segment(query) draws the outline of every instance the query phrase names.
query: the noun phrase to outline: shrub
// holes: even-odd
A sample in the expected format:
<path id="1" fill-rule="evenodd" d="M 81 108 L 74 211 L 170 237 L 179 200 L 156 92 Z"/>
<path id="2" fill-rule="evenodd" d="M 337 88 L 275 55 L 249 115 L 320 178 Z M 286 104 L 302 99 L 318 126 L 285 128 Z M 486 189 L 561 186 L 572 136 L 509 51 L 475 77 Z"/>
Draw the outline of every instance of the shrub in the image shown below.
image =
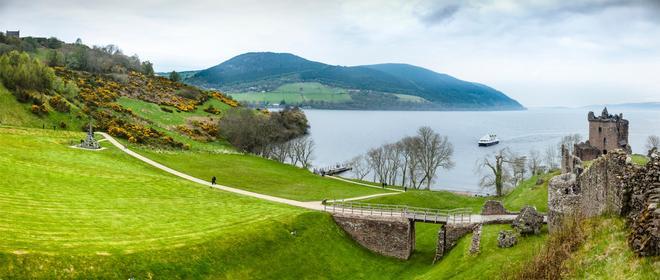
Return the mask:
<path id="1" fill-rule="evenodd" d="M 46 107 L 42 104 L 41 105 L 33 104 L 31 107 L 31 112 L 39 116 L 42 116 L 48 114 L 48 111 Z"/>
<path id="2" fill-rule="evenodd" d="M 165 112 L 172 113 L 173 113 L 173 110 L 165 107 L 160 107 L 161 110 Z"/>
<path id="3" fill-rule="evenodd" d="M 39 60 L 32 58 L 26 53 L 16 51 L 12 51 L 8 53 L 0 56 L 0 80 L 8 89 L 15 90 L 21 89 L 32 90 L 43 92 L 47 92 L 53 88 L 53 83 L 55 79 L 55 75 L 52 69 L 42 64 Z"/>
<path id="4" fill-rule="evenodd" d="M 51 107 L 53 107 L 56 111 L 61 112 L 68 112 L 70 111 L 70 107 L 68 103 L 62 98 L 58 95 L 49 99 L 49 103 Z"/>
<path id="5" fill-rule="evenodd" d="M 204 109 L 204 111 L 209 113 L 217 115 L 220 114 L 221 111 L 216 108 L 212 105 L 210 105 L 210 106 Z"/>

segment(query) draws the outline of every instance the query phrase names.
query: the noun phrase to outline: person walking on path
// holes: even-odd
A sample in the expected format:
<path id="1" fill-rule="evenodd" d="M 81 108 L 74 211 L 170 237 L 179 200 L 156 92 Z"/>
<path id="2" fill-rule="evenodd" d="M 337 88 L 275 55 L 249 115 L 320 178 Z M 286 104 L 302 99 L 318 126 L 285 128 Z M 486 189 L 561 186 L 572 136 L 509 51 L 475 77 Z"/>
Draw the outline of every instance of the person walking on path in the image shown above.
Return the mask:
<path id="1" fill-rule="evenodd" d="M 216 185 L 216 178 L 214 175 L 211 180 L 212 185 Z"/>

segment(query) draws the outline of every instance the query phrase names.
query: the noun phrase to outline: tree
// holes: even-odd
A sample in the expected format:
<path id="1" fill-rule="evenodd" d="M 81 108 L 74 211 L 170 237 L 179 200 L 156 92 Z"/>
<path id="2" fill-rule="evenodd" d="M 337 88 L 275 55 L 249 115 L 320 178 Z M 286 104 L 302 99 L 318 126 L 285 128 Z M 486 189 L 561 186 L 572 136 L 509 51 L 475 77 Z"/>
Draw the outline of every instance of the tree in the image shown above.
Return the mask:
<path id="1" fill-rule="evenodd" d="M 484 158 L 479 167 L 487 167 L 489 172 L 481 178 L 480 183 L 481 187 L 494 187 L 496 191 L 496 196 L 502 196 L 505 188 L 511 181 L 511 177 L 509 172 L 506 168 L 504 164 L 510 162 L 508 153 L 508 149 L 500 149 L 494 156 L 494 162 L 488 156 Z"/>
<path id="2" fill-rule="evenodd" d="M 369 171 L 369 166 L 364 156 L 360 155 L 355 157 L 348 162 L 348 164 L 351 168 L 352 173 L 357 179 L 362 180 L 369 174 L 370 170 Z"/>
<path id="3" fill-rule="evenodd" d="M 546 147 L 544 160 L 549 170 L 556 169 L 559 167 L 558 162 L 558 153 L 556 145 L 548 145 L 550 146 Z"/>
<path id="4" fill-rule="evenodd" d="M 169 75 L 169 79 L 174 82 L 179 82 L 181 81 L 181 77 L 180 74 L 175 71 L 172 71 Z"/>
<path id="5" fill-rule="evenodd" d="M 526 162 L 527 164 L 527 158 L 524 156 L 518 156 L 512 155 L 510 161 L 508 162 L 510 166 L 512 173 L 512 186 L 516 186 L 526 178 L 527 167 Z"/>
<path id="6" fill-rule="evenodd" d="M 303 136 L 291 140 L 292 153 L 294 156 L 294 162 L 291 164 L 295 165 L 299 162 L 304 169 L 309 169 L 311 165 L 311 161 L 313 158 L 313 153 L 315 145 L 311 137 L 307 136 Z"/>
<path id="7" fill-rule="evenodd" d="M 650 151 L 651 150 L 654 148 L 659 149 L 660 149 L 660 137 L 656 135 L 651 135 L 647 137 L 646 145 L 646 149 Z"/>
<path id="8" fill-rule="evenodd" d="M 143 62 L 142 63 L 142 73 L 148 76 L 154 76 L 155 73 L 153 68 L 153 64 L 149 61 L 145 61 Z"/>
<path id="9" fill-rule="evenodd" d="M 418 129 L 418 133 L 417 137 L 419 138 L 421 151 L 420 156 L 420 167 L 424 174 L 424 179 L 426 183 L 426 189 L 429 190 L 432 183 L 436 177 L 437 171 L 440 167 L 447 169 L 453 168 L 454 164 L 451 159 L 453 152 L 453 145 L 448 140 L 446 136 L 442 137 L 429 127 L 425 126 Z"/>
<path id="10" fill-rule="evenodd" d="M 388 170 L 386 157 L 385 152 L 383 146 L 375 148 L 370 149 L 367 153 L 367 160 L 372 171 L 374 176 L 374 181 L 377 181 L 382 184 L 387 182 L 388 177 L 387 176 Z"/>
<path id="11" fill-rule="evenodd" d="M 527 158 L 527 166 L 532 176 L 537 175 L 541 172 L 541 166 L 542 162 L 540 153 L 536 150 L 531 150 Z"/>
<path id="12" fill-rule="evenodd" d="M 569 154 L 573 154 L 574 146 L 580 142 L 582 141 L 582 136 L 579 134 L 570 134 L 562 137 L 562 138 L 558 144 L 556 149 L 559 151 L 559 155 L 561 152 L 561 146 L 564 145 L 567 149 L 569 153 Z"/>
<path id="13" fill-rule="evenodd" d="M 82 38 L 77 38 L 75 42 L 75 45 L 82 45 L 83 43 L 81 39 Z"/>

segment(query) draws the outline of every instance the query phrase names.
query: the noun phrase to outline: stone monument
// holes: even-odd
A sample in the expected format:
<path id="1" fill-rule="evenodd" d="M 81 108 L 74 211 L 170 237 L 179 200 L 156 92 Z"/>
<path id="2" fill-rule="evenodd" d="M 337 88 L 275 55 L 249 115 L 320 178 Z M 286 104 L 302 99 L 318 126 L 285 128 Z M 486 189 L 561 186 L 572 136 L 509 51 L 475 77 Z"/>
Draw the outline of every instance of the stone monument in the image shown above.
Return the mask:
<path id="1" fill-rule="evenodd" d="M 78 146 L 79 148 L 90 149 L 96 150 L 101 148 L 100 144 L 95 140 L 94 135 L 93 128 L 91 122 L 90 122 L 88 126 L 88 129 L 87 136 L 85 140 L 81 140 L 81 142 Z"/>

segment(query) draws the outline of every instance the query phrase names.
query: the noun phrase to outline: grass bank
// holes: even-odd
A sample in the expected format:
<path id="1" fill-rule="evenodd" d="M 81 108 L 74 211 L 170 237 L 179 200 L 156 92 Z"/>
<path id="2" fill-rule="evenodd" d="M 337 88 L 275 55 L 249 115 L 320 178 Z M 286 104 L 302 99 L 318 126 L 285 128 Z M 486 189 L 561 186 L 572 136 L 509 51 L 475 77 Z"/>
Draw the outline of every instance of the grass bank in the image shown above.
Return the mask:
<path id="1" fill-rule="evenodd" d="M 522 182 L 504 196 L 499 198 L 495 197 L 480 197 L 460 195 L 452 192 L 444 191 L 409 190 L 406 192 L 398 195 L 373 198 L 363 200 L 363 202 L 385 204 L 407 205 L 409 206 L 440 209 L 471 208 L 475 214 L 479 212 L 485 201 L 490 199 L 501 200 L 508 210 L 517 211 L 528 204 L 536 207 L 538 211 L 547 212 L 547 199 L 548 201 L 547 189 L 549 180 L 554 176 L 558 175 L 558 171 L 537 176 L 534 176 Z M 536 184 L 539 178 L 543 180 L 542 184 Z"/>

